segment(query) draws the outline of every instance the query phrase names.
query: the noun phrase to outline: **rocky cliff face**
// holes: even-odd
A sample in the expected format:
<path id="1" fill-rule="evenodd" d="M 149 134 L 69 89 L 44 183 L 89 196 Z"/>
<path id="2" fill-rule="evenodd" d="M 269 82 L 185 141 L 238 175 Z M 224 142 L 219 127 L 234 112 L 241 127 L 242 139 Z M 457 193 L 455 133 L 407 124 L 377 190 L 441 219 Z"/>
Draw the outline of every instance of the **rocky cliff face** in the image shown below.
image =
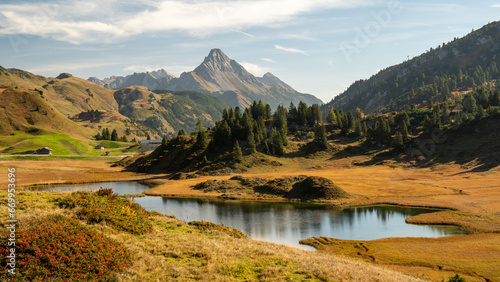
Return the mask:
<path id="1" fill-rule="evenodd" d="M 291 102 L 297 104 L 300 100 L 310 104 L 318 103 L 322 104 L 321 100 L 309 94 L 303 94 L 298 92 L 275 76 L 268 72 L 261 78 L 256 77 L 250 73 L 241 65 L 228 57 L 219 49 L 212 49 L 208 55 L 200 65 L 192 71 L 182 73 L 178 79 L 164 70 L 144 73 L 137 73 L 124 77 L 118 77 L 114 76 L 100 80 L 94 77 L 89 78 L 90 81 L 110 89 L 119 89 L 136 85 L 140 85 L 145 86 L 151 90 L 162 89 L 181 91 L 187 90 L 192 91 L 196 91 L 218 97 L 233 107 L 237 106 L 244 107 L 248 106 L 255 100 L 262 100 L 273 107 L 277 107 L 280 103 L 286 106 Z"/>

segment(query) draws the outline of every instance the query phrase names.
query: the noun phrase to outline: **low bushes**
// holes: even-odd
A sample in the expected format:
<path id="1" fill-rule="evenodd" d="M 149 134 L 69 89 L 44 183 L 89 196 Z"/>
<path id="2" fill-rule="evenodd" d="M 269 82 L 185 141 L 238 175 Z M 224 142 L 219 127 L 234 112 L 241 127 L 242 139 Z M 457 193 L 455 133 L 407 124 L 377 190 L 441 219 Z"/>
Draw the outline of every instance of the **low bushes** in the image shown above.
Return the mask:
<path id="1" fill-rule="evenodd" d="M 0 280 L 19 281 L 111 281 L 115 271 L 119 271 L 131 264 L 132 257 L 129 251 L 122 245 L 100 234 L 76 220 L 59 215 L 51 215 L 41 219 L 34 220 L 28 228 L 18 229 L 15 249 L 16 257 L 16 275 L 8 274 L 5 262 L 0 265 L 1 273 Z M 7 246 L 7 236 L 0 236 L 0 253 L 2 257 L 7 257 L 11 247 Z"/>
<path id="2" fill-rule="evenodd" d="M 58 200 L 59 206 L 66 208 L 79 208 L 76 214 L 79 219 L 87 221 L 87 223 L 92 224 L 103 222 L 116 229 L 128 232 L 132 234 L 145 234 L 152 231 L 152 225 L 148 217 L 148 213 L 139 205 L 112 193 L 112 189 L 100 189 L 97 193 L 83 192 L 76 192 L 65 198 Z"/>

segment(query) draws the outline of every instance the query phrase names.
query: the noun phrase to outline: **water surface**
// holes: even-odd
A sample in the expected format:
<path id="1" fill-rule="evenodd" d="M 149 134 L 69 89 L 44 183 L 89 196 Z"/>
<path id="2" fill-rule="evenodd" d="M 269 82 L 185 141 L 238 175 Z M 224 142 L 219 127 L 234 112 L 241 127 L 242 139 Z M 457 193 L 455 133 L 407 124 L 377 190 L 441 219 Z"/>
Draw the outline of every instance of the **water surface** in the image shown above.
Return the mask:
<path id="1" fill-rule="evenodd" d="M 179 219 L 185 221 L 208 221 L 240 230 L 252 238 L 256 239 L 305 248 L 299 244 L 299 240 L 319 236 L 353 240 L 372 240 L 391 237 L 438 237 L 463 234 L 460 228 L 452 226 L 419 225 L 405 224 L 405 218 L 424 213 L 434 212 L 435 210 L 386 206 L 340 209 L 332 206 L 306 203 L 295 203 L 283 202 L 275 203 L 261 202 L 227 201 L 200 199 L 173 199 L 158 197 L 147 196 L 134 199 L 139 204 L 149 211 L 155 211 L 169 215 L 174 215 Z M 50 191 L 95 190 L 101 188 L 112 188 L 117 194 L 138 194 L 150 188 L 136 182 L 115 182 L 111 183 L 86 184 L 50 187 Z"/>

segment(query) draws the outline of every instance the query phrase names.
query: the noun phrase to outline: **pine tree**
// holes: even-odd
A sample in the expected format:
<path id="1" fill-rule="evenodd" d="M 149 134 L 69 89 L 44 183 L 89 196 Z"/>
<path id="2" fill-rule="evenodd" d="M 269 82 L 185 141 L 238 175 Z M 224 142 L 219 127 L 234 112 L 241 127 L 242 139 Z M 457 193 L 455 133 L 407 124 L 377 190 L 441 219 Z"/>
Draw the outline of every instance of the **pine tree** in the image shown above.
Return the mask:
<path id="1" fill-rule="evenodd" d="M 208 142 L 208 138 L 206 130 L 201 130 L 197 132 L 197 137 L 195 145 L 198 149 L 204 149 L 206 146 Z"/>
<path id="2" fill-rule="evenodd" d="M 407 122 L 403 121 L 400 132 L 402 136 L 403 139 L 407 141 L 409 139 L 409 135 L 406 123 Z"/>
<path id="3" fill-rule="evenodd" d="M 354 123 L 354 130 L 357 135 L 357 136 L 361 136 L 363 135 L 361 121 L 358 119 L 356 119 Z"/>
<path id="4" fill-rule="evenodd" d="M 489 102 L 488 102 L 490 106 L 500 106 L 500 90 L 497 89 L 494 93 L 490 94 L 489 98 Z"/>
<path id="5" fill-rule="evenodd" d="M 198 119 L 198 120 L 196 124 L 196 128 L 197 132 L 199 132 L 205 130 L 205 128 L 201 119 Z"/>
<path id="6" fill-rule="evenodd" d="M 337 117 L 334 110 L 333 109 L 329 109 L 331 110 L 328 112 L 327 118 L 327 122 L 332 126 L 333 126 L 333 127 L 338 125 L 337 121 Z"/>
<path id="7" fill-rule="evenodd" d="M 403 138 L 400 132 L 397 132 L 393 139 L 391 144 L 392 146 L 393 147 L 399 150 L 403 150 L 404 149 L 404 145 Z"/>
<path id="8" fill-rule="evenodd" d="M 252 154 L 256 154 L 256 144 L 254 138 L 254 136 L 252 132 L 251 131 L 247 138 L 247 144 L 249 149 L 251 153 Z"/>
<path id="9" fill-rule="evenodd" d="M 105 128 L 105 134 L 103 135 L 105 140 L 110 140 L 111 138 L 111 134 L 110 136 L 109 129 L 107 128 Z"/>
<path id="10" fill-rule="evenodd" d="M 243 157 L 241 149 L 238 141 L 236 141 L 234 147 L 233 152 L 233 156 L 236 161 L 240 163 L 243 161 Z"/>
<path id="11" fill-rule="evenodd" d="M 366 122 L 363 122 L 362 125 L 362 132 L 363 136 L 367 136 L 367 127 Z"/>
<path id="12" fill-rule="evenodd" d="M 476 103 L 476 101 L 474 97 L 470 94 L 469 94 L 464 97 L 463 104 L 464 110 L 469 113 L 473 113 L 476 109 L 477 108 Z"/>
<path id="13" fill-rule="evenodd" d="M 177 134 L 178 137 L 186 135 L 185 131 L 183 130 L 185 129 L 180 129 L 178 132 L 178 136 Z M 149 137 L 149 133 L 148 136 Z M 147 139 L 149 140 L 151 139 Z"/>
<path id="14" fill-rule="evenodd" d="M 298 125 L 301 126 L 306 126 L 307 124 L 307 110 L 308 108 L 305 102 L 300 101 L 298 107 Z"/>
<path id="15" fill-rule="evenodd" d="M 328 144 L 326 130 L 324 124 L 319 124 L 318 122 L 315 126 L 315 132 L 314 141 L 319 147 L 323 149 L 327 149 L 328 148 Z"/>
<path id="16" fill-rule="evenodd" d="M 407 113 L 408 112 L 404 112 L 403 117 L 403 122 L 405 122 L 408 128 L 409 127 L 411 126 L 410 121 L 410 119 Z"/>
<path id="17" fill-rule="evenodd" d="M 223 120 L 218 122 L 217 122 L 215 127 L 214 128 L 214 135 L 213 140 L 214 144 L 218 145 L 219 146 L 221 145 L 230 147 L 232 143 L 233 142 L 231 129 L 228 124 L 227 121 Z"/>
<path id="18" fill-rule="evenodd" d="M 118 135 L 116 129 L 113 129 L 112 133 L 111 134 L 111 138 L 110 136 L 111 141 L 118 141 Z"/>
<path id="19" fill-rule="evenodd" d="M 271 152 L 276 155 L 283 155 L 284 153 L 283 137 L 282 137 L 281 133 L 277 129 L 273 127 L 271 133 Z"/>

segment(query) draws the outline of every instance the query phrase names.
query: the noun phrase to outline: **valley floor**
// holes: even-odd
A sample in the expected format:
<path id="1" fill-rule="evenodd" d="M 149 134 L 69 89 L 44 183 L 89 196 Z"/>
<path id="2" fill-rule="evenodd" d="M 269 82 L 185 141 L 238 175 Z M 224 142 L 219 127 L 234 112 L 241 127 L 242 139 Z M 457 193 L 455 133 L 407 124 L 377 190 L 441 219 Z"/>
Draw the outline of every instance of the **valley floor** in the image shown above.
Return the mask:
<path id="1" fill-rule="evenodd" d="M 323 164 L 322 169 L 305 169 L 301 166 L 289 166 L 264 169 L 260 168 L 250 169 L 244 176 L 270 179 L 274 178 L 300 175 L 317 176 L 328 178 L 347 192 L 356 196 L 352 199 L 344 199 L 333 203 L 344 206 L 372 205 L 381 203 L 410 206 L 441 207 L 449 209 L 441 212 L 421 215 L 407 219 L 408 222 L 418 224 L 457 224 L 472 234 L 436 239 L 428 238 L 393 238 L 371 241 L 353 241 L 318 238 L 309 239 L 305 242 L 320 249 L 317 255 L 347 256 L 366 263 L 381 265 L 395 270 L 433 280 L 440 281 L 458 273 L 470 281 L 500 281 L 500 275 L 500 174 L 500 170 L 494 169 L 484 172 L 468 172 L 456 165 L 442 165 L 431 168 L 405 168 L 397 166 L 360 166 Z M 168 180 L 169 175 L 148 175 L 122 171 L 122 167 L 114 167 L 111 163 L 101 160 L 45 160 L 0 160 L 0 170 L 7 172 L 7 168 L 16 167 L 18 185 L 27 185 L 53 183 L 71 183 L 149 179 L 159 186 L 147 191 L 148 195 L 162 195 L 172 197 L 219 197 L 222 193 L 207 193 L 191 188 L 196 184 L 210 179 L 223 180 L 228 179 L 232 176 L 210 176 L 181 180 Z M 258 200 L 281 200 L 276 198 L 269 199 L 260 194 L 246 191 L 245 193 L 226 193 L 225 197 Z M 6 177 L 0 177 L 0 185 L 6 187 Z"/>

